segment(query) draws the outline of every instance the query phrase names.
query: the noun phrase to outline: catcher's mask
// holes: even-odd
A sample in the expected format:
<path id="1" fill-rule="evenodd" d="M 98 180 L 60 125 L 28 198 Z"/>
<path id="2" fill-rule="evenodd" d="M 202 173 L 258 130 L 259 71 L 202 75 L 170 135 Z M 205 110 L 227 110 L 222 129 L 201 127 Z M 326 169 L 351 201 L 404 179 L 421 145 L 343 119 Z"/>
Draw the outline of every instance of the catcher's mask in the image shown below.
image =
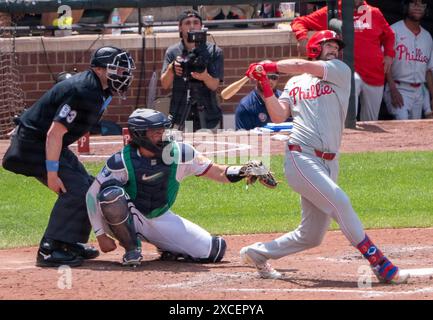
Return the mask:
<path id="1" fill-rule="evenodd" d="M 171 126 L 171 122 L 164 113 L 152 109 L 148 109 L 140 108 L 142 109 L 137 109 L 129 116 L 128 121 L 128 129 L 131 137 L 131 141 L 135 144 L 144 148 L 156 154 L 157 155 L 161 155 L 164 148 L 167 145 L 172 141 L 171 135 L 166 135 L 159 141 L 155 144 L 147 137 L 146 133 L 148 129 L 153 129 L 162 128 L 167 129 Z"/>
<path id="2" fill-rule="evenodd" d="M 136 69 L 134 61 L 128 52 L 125 51 L 116 47 L 106 46 L 98 49 L 94 54 L 91 61 L 91 67 L 101 67 L 106 68 L 106 74 L 108 81 L 109 88 L 113 91 L 117 92 L 122 99 L 126 99 L 126 92 L 131 84 L 133 78 L 132 71 Z"/>
<path id="3" fill-rule="evenodd" d="M 307 43 L 306 48 L 308 58 L 317 59 L 320 55 L 322 51 L 322 44 L 328 41 L 333 41 L 337 42 L 339 46 L 339 50 L 343 49 L 345 45 L 338 34 L 334 31 L 330 30 L 324 30 L 315 33 L 310 39 Z"/>

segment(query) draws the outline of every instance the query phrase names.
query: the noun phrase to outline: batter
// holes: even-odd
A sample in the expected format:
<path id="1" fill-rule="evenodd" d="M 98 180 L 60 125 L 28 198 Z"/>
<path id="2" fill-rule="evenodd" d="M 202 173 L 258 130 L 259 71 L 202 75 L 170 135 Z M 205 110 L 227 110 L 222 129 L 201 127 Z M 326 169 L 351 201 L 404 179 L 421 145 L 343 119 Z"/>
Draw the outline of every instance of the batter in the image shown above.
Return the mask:
<path id="1" fill-rule="evenodd" d="M 246 75 L 261 82 L 264 89 L 265 103 L 273 122 L 279 123 L 285 120 L 291 111 L 293 118 L 293 130 L 287 145 L 285 164 L 285 173 L 288 183 L 292 189 L 301 195 L 302 221 L 297 229 L 269 242 L 259 242 L 242 248 L 240 252 L 242 261 L 255 266 L 262 278 L 280 279 L 282 274 L 272 268 L 267 259 L 276 259 L 317 246 L 321 243 L 332 219 L 338 223 L 347 239 L 368 259 L 375 274 L 380 281 L 390 283 L 405 283 L 410 275 L 392 264 L 373 243 L 366 234 L 360 220 L 354 211 L 347 195 L 337 184 L 339 150 L 349 101 L 351 77 L 351 70 L 346 64 L 337 59 L 340 50 L 345 46 L 335 31 L 325 30 L 314 34 L 307 44 L 307 54 L 310 61 L 299 59 L 292 59 L 268 63 L 257 63 L 250 65 Z M 274 97 L 265 73 L 278 72 L 286 74 L 299 74 L 288 81 L 282 94 L 279 99 Z"/>

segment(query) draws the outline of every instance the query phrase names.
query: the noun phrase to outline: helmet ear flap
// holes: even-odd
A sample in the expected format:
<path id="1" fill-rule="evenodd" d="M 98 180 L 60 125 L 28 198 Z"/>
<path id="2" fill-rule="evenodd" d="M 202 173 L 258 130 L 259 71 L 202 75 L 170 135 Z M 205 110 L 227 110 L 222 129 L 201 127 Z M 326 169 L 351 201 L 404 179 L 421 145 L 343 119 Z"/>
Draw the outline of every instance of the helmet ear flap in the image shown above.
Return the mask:
<path id="1" fill-rule="evenodd" d="M 311 58 L 316 58 L 321 55 L 320 54 L 322 50 L 321 49 L 321 45 L 319 44 L 320 45 L 312 46 L 311 49 L 311 55 L 315 55 Z"/>
<path id="2" fill-rule="evenodd" d="M 314 44 L 316 45 L 311 45 L 307 47 L 307 54 L 308 58 L 316 59 L 316 58 L 320 56 L 322 49 L 321 44 Z"/>

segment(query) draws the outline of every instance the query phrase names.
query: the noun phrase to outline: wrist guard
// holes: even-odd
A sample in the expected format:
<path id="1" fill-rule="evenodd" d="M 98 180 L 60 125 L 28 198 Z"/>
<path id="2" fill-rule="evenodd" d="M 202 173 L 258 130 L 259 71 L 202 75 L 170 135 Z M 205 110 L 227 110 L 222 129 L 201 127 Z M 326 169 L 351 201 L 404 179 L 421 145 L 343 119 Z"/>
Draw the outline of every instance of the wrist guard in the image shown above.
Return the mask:
<path id="1" fill-rule="evenodd" d="M 228 180 L 232 183 L 238 182 L 244 178 L 245 177 L 240 175 L 244 173 L 243 170 L 242 172 L 243 166 L 230 166 L 226 168 L 225 173 L 226 176 Z"/>
<path id="2" fill-rule="evenodd" d="M 268 98 L 273 96 L 274 94 L 273 90 L 268 79 L 266 78 L 260 81 L 260 83 L 261 85 L 263 90 L 263 94 L 265 98 Z"/>

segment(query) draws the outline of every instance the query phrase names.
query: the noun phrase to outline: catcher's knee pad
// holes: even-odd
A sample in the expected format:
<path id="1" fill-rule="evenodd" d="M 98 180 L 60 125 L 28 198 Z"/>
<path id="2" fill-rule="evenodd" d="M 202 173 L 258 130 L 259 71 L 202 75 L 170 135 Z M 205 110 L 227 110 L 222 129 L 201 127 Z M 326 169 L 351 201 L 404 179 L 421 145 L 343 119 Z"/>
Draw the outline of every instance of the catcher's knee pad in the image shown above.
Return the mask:
<path id="1" fill-rule="evenodd" d="M 102 213 L 106 221 L 109 225 L 114 235 L 119 241 L 124 248 L 128 251 L 135 249 L 138 243 L 133 220 L 129 210 L 127 196 L 123 188 L 116 186 L 108 186 L 99 192 L 98 196 L 97 196 Z"/>
<path id="2" fill-rule="evenodd" d="M 97 198 L 99 202 L 102 212 L 108 224 L 113 225 L 118 225 L 124 223 L 128 219 L 129 213 L 128 205 L 126 195 L 124 189 L 118 186 L 108 186 L 99 192 Z"/>
<path id="3" fill-rule="evenodd" d="M 209 257 L 208 258 L 208 262 L 216 263 L 214 262 L 220 262 L 224 256 L 227 247 L 226 242 L 222 237 L 212 236 L 212 245 Z"/>

